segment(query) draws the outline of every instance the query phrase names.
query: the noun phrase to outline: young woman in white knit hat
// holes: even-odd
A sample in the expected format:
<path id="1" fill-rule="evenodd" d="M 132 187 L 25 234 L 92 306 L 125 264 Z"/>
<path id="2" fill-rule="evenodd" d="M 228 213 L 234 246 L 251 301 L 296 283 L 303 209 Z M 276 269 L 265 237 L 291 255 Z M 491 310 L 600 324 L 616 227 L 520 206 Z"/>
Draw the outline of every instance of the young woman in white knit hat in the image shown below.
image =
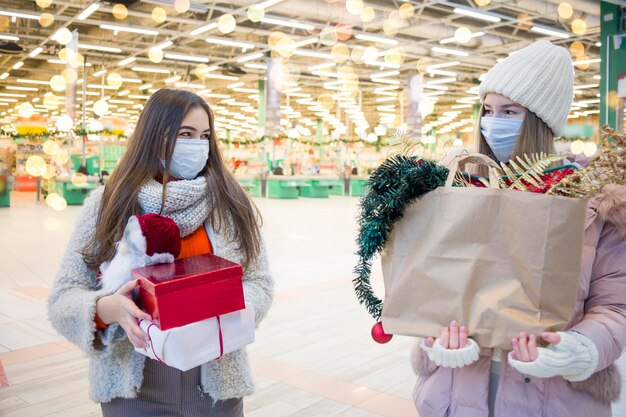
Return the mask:
<path id="1" fill-rule="evenodd" d="M 245 305 L 254 309 L 256 324 L 263 319 L 271 303 L 273 288 L 266 252 L 260 232 L 260 217 L 250 198 L 225 167 L 217 142 L 212 111 L 202 98 L 188 91 L 161 89 L 149 98 L 139 118 L 124 155 L 104 187 L 95 189 L 86 201 L 78 219 L 49 298 L 49 318 L 59 332 L 86 353 L 90 361 L 90 397 L 100 404 L 105 417 L 179 416 L 228 417 L 243 417 L 242 398 L 254 390 L 245 347 L 185 372 L 149 359 L 133 350 L 148 347 L 148 336 L 137 324 L 138 319 L 151 320 L 150 316 L 136 306 L 130 295 L 138 281 L 130 281 L 114 292 L 100 284 L 97 274 L 100 266 L 113 258 L 129 217 L 151 213 L 159 213 L 175 221 L 181 238 L 180 257 L 212 253 L 242 265 Z"/>
<path id="2" fill-rule="evenodd" d="M 413 395 L 420 417 L 611 417 L 611 401 L 618 399 L 620 392 L 620 377 L 613 363 L 620 355 L 626 344 L 626 186 L 609 185 L 598 195 L 589 201 L 585 232 L 582 269 L 574 314 L 568 330 L 556 333 L 547 332 L 540 335 L 522 333 L 512 341 L 509 352 L 480 348 L 468 335 L 463 323 L 453 322 L 443 329 L 438 338 L 428 338 L 414 348 L 412 359 L 418 378 Z M 492 68 L 480 86 L 481 111 L 476 136 L 477 150 L 500 162 L 506 162 L 515 157 L 543 152 L 554 155 L 554 138 L 561 134 L 569 113 L 573 97 L 573 66 L 568 51 L 547 41 L 538 41 L 516 52 Z M 538 337 L 548 344 L 546 348 L 538 347 Z M 453 368 L 443 364 L 455 363 L 462 366 Z"/>

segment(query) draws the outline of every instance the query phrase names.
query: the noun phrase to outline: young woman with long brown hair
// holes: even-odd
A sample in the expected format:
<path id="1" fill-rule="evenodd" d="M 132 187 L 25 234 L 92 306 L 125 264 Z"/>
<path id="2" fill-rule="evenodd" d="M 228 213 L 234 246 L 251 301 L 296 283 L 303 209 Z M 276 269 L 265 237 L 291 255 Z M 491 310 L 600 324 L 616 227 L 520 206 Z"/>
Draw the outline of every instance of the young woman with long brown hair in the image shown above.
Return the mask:
<path id="1" fill-rule="evenodd" d="M 101 288 L 97 275 L 100 264 L 112 259 L 129 217 L 136 214 L 159 213 L 174 220 L 179 227 L 182 240 L 181 257 L 210 252 L 243 265 L 245 303 L 253 308 L 257 324 L 263 319 L 271 302 L 274 287 L 260 230 L 260 216 L 251 199 L 224 166 L 216 138 L 212 111 L 204 100 L 191 92 L 163 89 L 154 93 L 145 105 L 124 155 L 104 187 L 97 188 L 86 201 L 78 220 L 49 299 L 49 315 L 55 329 L 86 352 L 90 360 L 90 395 L 93 400 L 100 403 L 105 416 L 146 416 L 150 415 L 235 417 L 243 415 L 242 397 L 252 392 L 252 380 L 245 348 L 186 372 L 168 367 L 135 352 L 133 346 L 146 348 L 148 339 L 137 323 L 138 319 L 151 319 L 132 300 L 131 294 L 138 282 L 131 281 L 112 294 L 108 294 Z"/>

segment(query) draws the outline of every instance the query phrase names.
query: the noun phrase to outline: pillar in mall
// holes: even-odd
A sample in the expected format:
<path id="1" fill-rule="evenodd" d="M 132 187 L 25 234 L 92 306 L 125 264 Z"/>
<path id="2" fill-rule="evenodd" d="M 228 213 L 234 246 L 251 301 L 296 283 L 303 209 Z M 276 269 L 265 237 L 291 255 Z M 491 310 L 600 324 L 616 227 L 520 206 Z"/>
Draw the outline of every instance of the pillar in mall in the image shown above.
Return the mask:
<path id="1" fill-rule="evenodd" d="M 601 10 L 600 16 L 601 24 L 601 50 L 600 113 L 600 126 L 607 124 L 618 130 L 624 130 L 624 103 L 626 99 L 626 20 L 622 13 L 620 6 L 607 1 L 602 1 L 600 6 Z"/>
<path id="2" fill-rule="evenodd" d="M 266 74 L 265 105 L 265 130 L 264 134 L 272 136 L 280 134 L 280 117 L 281 95 L 283 79 L 283 63 L 280 57 L 276 58 L 268 57 L 266 60 L 267 65 Z"/>
<path id="3" fill-rule="evenodd" d="M 421 100 L 423 87 L 423 74 L 412 74 L 407 77 L 408 102 L 406 118 L 407 129 L 406 133 L 408 137 L 417 138 L 421 137 L 421 130 L 422 124 L 421 115 L 419 109 L 419 104 Z"/>

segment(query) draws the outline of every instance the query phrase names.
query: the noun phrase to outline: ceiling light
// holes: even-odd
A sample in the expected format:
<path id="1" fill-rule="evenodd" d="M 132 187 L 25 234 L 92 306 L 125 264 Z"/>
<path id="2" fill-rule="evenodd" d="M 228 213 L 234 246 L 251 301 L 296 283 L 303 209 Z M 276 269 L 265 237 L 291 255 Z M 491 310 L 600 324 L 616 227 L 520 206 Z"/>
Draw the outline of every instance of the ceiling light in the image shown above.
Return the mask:
<path id="1" fill-rule="evenodd" d="M 364 63 L 371 66 L 377 66 L 383 69 L 387 67 L 390 68 L 400 68 L 400 64 L 394 63 L 390 63 L 378 61 L 368 61 Z"/>
<path id="2" fill-rule="evenodd" d="M 143 90 L 151 88 L 154 85 L 150 83 L 149 84 L 145 84 L 138 87 L 138 89 Z"/>
<path id="3" fill-rule="evenodd" d="M 426 81 L 428 82 L 426 83 L 432 85 L 437 84 L 441 84 L 453 82 L 457 81 L 457 79 L 452 77 L 448 78 L 444 78 L 431 80 Z"/>
<path id="4" fill-rule="evenodd" d="M 597 84 L 592 84 L 582 85 L 574 86 L 574 88 L 575 90 L 580 89 L 586 89 L 595 88 L 599 87 L 599 84 L 595 83 Z"/>
<path id="5" fill-rule="evenodd" d="M 289 27 L 307 30 L 310 31 L 316 29 L 313 25 L 301 23 L 296 21 L 265 16 L 261 20 L 262 23 L 272 24 Z"/>
<path id="6" fill-rule="evenodd" d="M 196 71 L 197 74 L 204 74 L 208 72 L 216 70 L 219 68 L 217 65 L 213 65 L 213 66 L 206 67 L 201 69 L 201 70 Z"/>
<path id="7" fill-rule="evenodd" d="M 30 19 L 38 20 L 39 19 L 39 15 L 29 14 L 28 13 L 14 12 L 4 11 L 0 10 L 0 15 L 2 15 L 12 17 Z"/>
<path id="8" fill-rule="evenodd" d="M 256 7 L 264 9 L 268 8 L 285 0 L 266 0 L 256 5 Z"/>
<path id="9" fill-rule="evenodd" d="M 423 87 L 425 89 L 432 89 L 436 90 L 447 91 L 449 87 L 445 86 L 435 85 L 428 84 L 424 84 Z"/>
<path id="10" fill-rule="evenodd" d="M 208 43 L 216 44 L 221 45 L 237 47 L 245 49 L 251 49 L 255 48 L 255 45 L 250 43 L 235 41 L 218 37 L 208 37 L 204 40 Z"/>
<path id="11" fill-rule="evenodd" d="M 455 49 L 447 48 L 436 46 L 435 46 L 431 48 L 432 51 L 453 55 L 466 57 L 470 55 L 469 54 L 468 52 Z"/>
<path id="12" fill-rule="evenodd" d="M 135 103 L 133 101 L 125 100 L 117 100 L 113 99 L 108 101 L 110 102 L 108 103 L 119 104 L 128 104 L 130 105 Z"/>
<path id="13" fill-rule="evenodd" d="M 449 38 L 443 39 L 438 42 L 441 44 L 445 44 L 455 42 L 457 42 L 457 39 L 455 37 L 451 37 Z M 483 32 L 475 32 L 470 35 L 470 38 L 481 37 L 479 36 L 483 36 L 486 34 Z"/>
<path id="14" fill-rule="evenodd" d="M 171 83 L 177 81 L 181 79 L 181 77 L 180 75 L 176 75 L 174 76 L 173 76 L 164 80 L 165 83 Z"/>
<path id="15" fill-rule="evenodd" d="M 39 47 L 36 47 L 29 55 L 29 57 L 34 57 L 36 56 L 43 51 L 43 48 Z"/>
<path id="16" fill-rule="evenodd" d="M 131 27 L 127 26 L 119 25 L 105 24 L 101 24 L 99 28 L 115 31 L 134 33 L 149 35 L 158 35 L 159 33 L 157 30 L 145 29 Z"/>
<path id="17" fill-rule="evenodd" d="M 100 45 L 95 45 L 80 43 L 77 44 L 78 48 L 94 50 L 107 52 L 120 53 L 122 52 L 122 49 L 113 47 L 102 46 Z"/>
<path id="18" fill-rule="evenodd" d="M 602 59 L 598 58 L 596 59 L 581 60 L 573 61 L 573 65 L 583 65 L 596 63 L 600 63 Z"/>
<path id="19" fill-rule="evenodd" d="M 398 94 L 394 92 L 387 91 L 381 90 L 377 88 L 378 89 L 374 89 L 373 94 L 380 95 L 390 96 L 393 97 L 397 97 Z"/>
<path id="20" fill-rule="evenodd" d="M 17 83 L 22 84 L 24 83 L 29 84 L 50 85 L 49 84 L 51 83 L 48 81 L 33 80 L 25 79 L 17 79 Z"/>
<path id="21" fill-rule="evenodd" d="M 250 68 L 264 70 L 268 69 L 266 68 L 268 67 L 264 64 L 250 63 L 248 63 L 244 65 L 245 67 Z"/>
<path id="22" fill-rule="evenodd" d="M 140 72 L 158 73 L 165 74 L 169 74 L 170 72 L 169 70 L 165 69 L 150 67 L 142 67 L 136 66 L 131 68 L 133 71 Z"/>
<path id="23" fill-rule="evenodd" d="M 227 88 L 231 88 L 231 89 L 233 88 L 240 87 L 246 84 L 243 82 L 238 82 L 236 83 L 235 83 L 227 85 Z"/>
<path id="24" fill-rule="evenodd" d="M 128 78 L 122 77 L 118 79 L 121 80 L 119 81 L 130 83 L 134 83 L 141 84 L 142 82 L 143 81 L 136 79 L 132 78 Z"/>
<path id="25" fill-rule="evenodd" d="M 24 98 L 28 96 L 24 94 L 3 93 L 0 93 L 0 96 L 7 97 L 9 97 Z"/>
<path id="26" fill-rule="evenodd" d="M 78 15 L 77 20 L 82 21 L 86 19 L 100 7 L 100 5 L 96 2 L 87 7 L 85 10 Z"/>
<path id="27" fill-rule="evenodd" d="M 461 63 L 458 61 L 450 61 L 452 62 L 448 62 L 437 64 L 427 66 L 425 70 L 430 71 L 434 69 L 446 68 L 447 67 L 459 65 Z"/>
<path id="28" fill-rule="evenodd" d="M 371 80 L 374 82 L 380 83 L 393 84 L 400 84 L 400 82 L 401 81 L 397 80 L 382 78 L 372 78 Z"/>
<path id="29" fill-rule="evenodd" d="M 123 66 L 130 63 L 135 61 L 136 59 L 136 57 L 131 57 L 133 56 L 126 58 L 118 62 L 117 66 Z"/>
<path id="30" fill-rule="evenodd" d="M 53 64 L 66 65 L 67 65 L 67 61 L 62 60 L 58 59 L 47 59 L 46 61 Z M 88 67 L 90 67 L 93 65 L 90 63 L 85 63 L 84 65 Z"/>
<path id="31" fill-rule="evenodd" d="M 400 71 L 386 71 L 388 72 L 383 72 L 371 74 L 370 77 L 372 78 L 383 77 L 399 75 L 400 73 Z"/>
<path id="32" fill-rule="evenodd" d="M 245 62 L 250 61 L 255 59 L 260 58 L 264 56 L 264 54 L 263 52 L 259 52 L 257 53 L 251 54 L 241 57 L 237 59 L 237 62 Z"/>
<path id="33" fill-rule="evenodd" d="M 534 32 L 550 36 L 553 36 L 561 38 L 566 39 L 570 37 L 570 34 L 566 32 L 557 30 L 554 29 L 541 26 L 534 25 L 531 27 L 531 31 Z"/>
<path id="34" fill-rule="evenodd" d="M 398 45 L 398 40 L 383 37 L 366 34 L 356 34 L 355 37 L 357 39 L 369 41 L 379 43 L 383 43 L 391 45 Z"/>
<path id="35" fill-rule="evenodd" d="M 239 92 L 250 93 L 257 93 L 260 91 L 250 88 L 242 88 L 238 87 L 240 88 L 233 88 L 233 91 Z"/>
<path id="36" fill-rule="evenodd" d="M 102 68 L 101 70 L 94 72 L 93 76 L 96 77 L 100 76 L 106 73 L 107 71 L 106 69 Z"/>
<path id="37" fill-rule="evenodd" d="M 293 51 L 295 55 L 306 56 L 316 58 L 327 59 L 331 59 L 333 58 L 331 54 L 327 53 L 323 53 L 315 52 L 307 50 L 299 49 L 297 49 Z"/>
<path id="38" fill-rule="evenodd" d="M 26 91 L 39 91 L 39 89 L 35 87 L 30 87 L 12 86 L 6 86 L 5 88 L 9 90 Z"/>
<path id="39" fill-rule="evenodd" d="M 16 70 L 20 68 L 24 65 L 24 64 L 23 60 L 18 62 L 11 68 Z"/>
<path id="40" fill-rule="evenodd" d="M 434 69 L 428 71 L 429 75 L 439 75 L 451 77 L 456 77 L 458 74 L 456 72 L 450 71 L 440 70 Z"/>
<path id="41" fill-rule="evenodd" d="M 189 33 L 191 36 L 195 36 L 211 30 L 217 28 L 218 25 L 216 21 L 211 23 L 207 24 L 195 29 Z"/>
<path id="42" fill-rule="evenodd" d="M 184 88 L 203 89 L 205 86 L 202 84 L 186 82 L 176 82 L 175 85 L 176 88 Z"/>
<path id="43" fill-rule="evenodd" d="M 307 39 L 297 42 L 296 41 L 293 45 L 294 48 L 298 48 L 304 46 L 313 44 L 319 42 L 319 40 L 316 36 L 312 38 Z"/>
<path id="44" fill-rule="evenodd" d="M 19 41 L 19 37 L 10 35 L 6 35 L 0 34 L 0 40 L 4 40 Z"/>
<path id="45" fill-rule="evenodd" d="M 148 95 L 128 95 L 129 98 L 139 99 L 146 100 L 150 98 L 150 96 Z"/>
<path id="46" fill-rule="evenodd" d="M 104 89 L 109 89 L 116 90 L 120 87 L 115 87 L 107 85 L 99 84 L 87 84 L 88 89 L 89 88 Z"/>
<path id="47" fill-rule="evenodd" d="M 455 7 L 453 10 L 454 13 L 470 17 L 495 23 L 500 22 L 501 18 L 489 13 L 472 9 L 459 7 Z"/>
<path id="48" fill-rule="evenodd" d="M 130 90 L 125 90 L 118 92 L 117 96 L 125 96 L 129 94 L 130 92 Z"/>
<path id="49" fill-rule="evenodd" d="M 376 98 L 376 102 L 384 102 L 391 101 L 395 101 L 398 99 L 395 97 L 382 97 L 380 98 Z"/>
<path id="50" fill-rule="evenodd" d="M 173 42 L 171 41 L 165 41 L 161 43 L 154 46 L 153 48 L 158 49 L 163 49 L 169 47 L 173 45 Z"/>
<path id="51" fill-rule="evenodd" d="M 236 80 L 240 79 L 238 77 L 225 75 L 219 74 L 213 74 L 209 73 L 204 75 L 205 78 L 209 78 L 227 80 Z"/>
<path id="52" fill-rule="evenodd" d="M 185 61 L 203 63 L 208 63 L 209 59 L 205 57 L 193 55 L 188 55 L 173 53 L 165 53 L 164 58 L 168 59 Z"/>
<path id="53" fill-rule="evenodd" d="M 321 69 L 330 68 L 336 66 L 336 63 L 334 62 L 326 62 L 328 63 L 324 63 L 308 67 L 308 70 L 311 71 L 316 71 Z"/>
<path id="54" fill-rule="evenodd" d="M 395 85 L 393 86 L 375 87 L 377 88 L 373 91 L 383 91 L 394 90 L 399 88 L 399 86 Z"/>

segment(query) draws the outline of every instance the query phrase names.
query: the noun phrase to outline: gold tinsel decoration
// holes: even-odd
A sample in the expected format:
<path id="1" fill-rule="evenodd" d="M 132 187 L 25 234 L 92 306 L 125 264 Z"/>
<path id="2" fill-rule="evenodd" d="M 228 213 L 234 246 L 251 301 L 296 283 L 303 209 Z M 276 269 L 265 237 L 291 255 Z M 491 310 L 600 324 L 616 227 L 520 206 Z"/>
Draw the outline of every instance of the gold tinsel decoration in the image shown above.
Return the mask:
<path id="1" fill-rule="evenodd" d="M 599 193 L 604 185 L 611 184 L 617 184 L 622 185 L 626 184 L 626 136 L 621 134 L 606 125 L 602 130 L 602 145 L 600 150 L 585 168 L 578 170 L 558 183 L 551 187 L 547 194 L 558 195 L 577 198 L 590 198 Z"/>

